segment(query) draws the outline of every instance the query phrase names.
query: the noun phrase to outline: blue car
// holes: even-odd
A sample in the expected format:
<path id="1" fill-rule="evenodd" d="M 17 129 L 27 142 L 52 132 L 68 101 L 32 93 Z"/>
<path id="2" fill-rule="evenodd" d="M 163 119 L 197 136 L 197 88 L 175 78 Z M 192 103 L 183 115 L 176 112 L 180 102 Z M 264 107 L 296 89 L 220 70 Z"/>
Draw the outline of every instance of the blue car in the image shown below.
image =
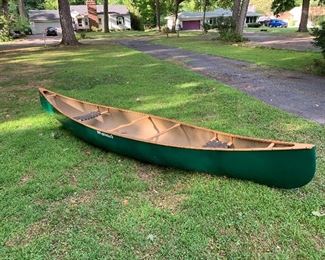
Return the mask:
<path id="1" fill-rule="evenodd" d="M 283 20 L 275 19 L 271 19 L 268 24 L 269 27 L 274 27 L 287 28 L 288 24 L 289 23 L 284 22 Z"/>

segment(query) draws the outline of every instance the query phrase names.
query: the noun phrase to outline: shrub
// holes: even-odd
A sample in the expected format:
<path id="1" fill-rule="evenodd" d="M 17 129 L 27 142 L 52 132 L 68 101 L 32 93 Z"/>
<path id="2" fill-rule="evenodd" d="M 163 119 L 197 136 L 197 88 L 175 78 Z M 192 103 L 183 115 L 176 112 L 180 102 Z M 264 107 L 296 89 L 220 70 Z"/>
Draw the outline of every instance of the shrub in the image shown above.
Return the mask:
<path id="1" fill-rule="evenodd" d="M 168 38 L 170 31 L 170 30 L 167 26 L 163 26 L 165 27 L 162 27 L 162 33 L 166 34 L 167 38 Z"/>
<path id="2" fill-rule="evenodd" d="M 134 30 L 140 31 L 144 31 L 144 26 L 143 19 L 140 14 L 132 12 L 130 13 L 131 19 L 131 28 Z"/>
<path id="3" fill-rule="evenodd" d="M 320 28 L 313 28 L 312 31 L 312 35 L 315 37 L 313 43 L 314 46 L 319 47 L 322 49 L 322 53 L 325 60 L 325 22 L 323 22 L 320 24 Z"/>
<path id="4" fill-rule="evenodd" d="M 207 23 L 203 23 L 203 29 L 206 34 L 208 31 L 209 30 L 213 27 L 211 26 Z"/>
<path id="5" fill-rule="evenodd" d="M 234 23 L 232 17 L 223 17 L 223 16 L 217 18 L 215 28 L 217 28 L 220 36 L 219 37 L 220 40 L 231 42 L 241 42 L 244 40 L 242 36 L 237 34 L 234 29 Z"/>
<path id="6" fill-rule="evenodd" d="M 262 26 L 260 23 L 249 23 L 248 22 L 247 27 L 254 28 L 258 28 Z"/>

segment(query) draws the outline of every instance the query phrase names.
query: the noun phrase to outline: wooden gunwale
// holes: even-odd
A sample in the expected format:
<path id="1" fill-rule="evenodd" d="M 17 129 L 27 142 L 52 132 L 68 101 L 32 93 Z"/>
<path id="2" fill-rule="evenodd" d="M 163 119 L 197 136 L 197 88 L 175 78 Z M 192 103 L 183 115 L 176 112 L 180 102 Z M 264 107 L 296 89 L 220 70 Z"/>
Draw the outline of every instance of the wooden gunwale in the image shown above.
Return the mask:
<path id="1" fill-rule="evenodd" d="M 138 141 L 143 142 L 151 143 L 157 145 L 187 149 L 200 150 L 221 151 L 225 152 L 256 151 L 273 151 L 277 150 L 279 151 L 292 150 L 311 149 L 315 146 L 311 144 L 299 143 L 287 142 L 268 139 L 264 139 L 242 136 L 214 130 L 192 125 L 174 120 L 140 112 L 112 107 L 88 102 L 65 96 L 43 88 L 39 88 L 39 91 L 50 104 L 59 112 L 71 120 L 86 127 L 93 129 L 100 132 L 114 135 L 120 137 Z M 204 147 L 190 146 L 170 145 L 159 143 L 144 139 L 135 137 L 132 137 L 107 130 L 88 125 L 83 122 L 77 120 L 70 116 L 66 114 L 57 106 L 51 102 L 47 97 L 54 97 L 52 96 L 61 97 L 77 102 L 108 109 L 115 109 L 124 112 L 142 114 L 147 117 L 159 119 L 164 120 L 168 120 L 176 124 L 181 124 L 182 126 L 186 126 L 202 130 L 207 131 L 213 132 L 216 136 L 221 135 L 227 136 L 231 138 L 235 138 L 268 143 L 274 143 L 284 145 L 289 145 L 289 147 L 274 147 L 270 148 L 268 147 L 246 148 L 214 148 Z"/>

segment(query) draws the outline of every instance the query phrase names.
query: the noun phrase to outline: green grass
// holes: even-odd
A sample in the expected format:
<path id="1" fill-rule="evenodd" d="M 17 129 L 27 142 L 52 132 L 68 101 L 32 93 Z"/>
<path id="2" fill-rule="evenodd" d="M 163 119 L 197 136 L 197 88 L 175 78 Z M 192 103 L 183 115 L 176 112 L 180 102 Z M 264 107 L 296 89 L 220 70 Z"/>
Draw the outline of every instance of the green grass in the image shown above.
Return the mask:
<path id="1" fill-rule="evenodd" d="M 308 33 L 302 32 L 297 32 L 298 28 L 298 27 L 279 28 L 274 28 L 266 27 L 262 26 L 264 27 L 254 28 L 245 28 L 244 32 L 254 32 L 261 33 L 261 29 L 265 29 L 268 31 L 266 32 L 262 32 L 266 34 L 278 35 L 291 36 L 300 37 L 304 36 L 307 37 L 311 35 Z"/>
<path id="2" fill-rule="evenodd" d="M 324 127 L 278 110 L 236 90 L 172 64 L 155 59 L 135 51 L 110 44 L 103 46 L 85 46 L 74 48 L 25 49 L 25 51 L 0 53 L 0 179 L 0 259 L 39 258 L 77 259 L 84 258 L 162 258 L 273 258 L 303 258 L 320 259 L 325 253 L 324 230 L 325 218 L 313 216 L 312 211 L 324 211 L 325 133 Z M 317 174 L 313 181 L 305 187 L 294 190 L 280 190 L 248 182 L 203 174 L 158 167 L 140 162 L 98 149 L 81 141 L 62 128 L 56 120 L 42 111 L 38 99 L 37 87 L 41 85 L 69 96 L 90 101 L 154 114 L 233 133 L 292 141 L 315 143 L 318 147 Z"/>
<path id="3" fill-rule="evenodd" d="M 217 36 L 215 33 L 211 32 L 206 36 L 201 33 L 197 32 L 196 35 L 184 33 L 178 38 L 174 36 L 169 38 L 164 37 L 154 40 L 155 43 L 178 47 L 197 52 L 212 55 L 251 62 L 260 65 L 300 71 L 306 72 L 315 73 L 313 69 L 314 60 L 322 58 L 321 54 L 316 52 L 306 52 L 276 49 L 257 47 L 248 46 L 244 44 L 226 44 L 216 40 Z"/>

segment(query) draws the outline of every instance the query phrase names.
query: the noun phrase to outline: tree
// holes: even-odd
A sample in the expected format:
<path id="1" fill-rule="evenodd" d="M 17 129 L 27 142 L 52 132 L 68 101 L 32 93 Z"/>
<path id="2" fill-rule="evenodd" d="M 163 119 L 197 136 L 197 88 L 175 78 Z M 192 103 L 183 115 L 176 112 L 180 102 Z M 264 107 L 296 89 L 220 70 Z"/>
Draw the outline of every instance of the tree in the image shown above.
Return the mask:
<path id="1" fill-rule="evenodd" d="M 234 31 L 238 36 L 242 36 L 246 17 L 249 4 L 249 0 L 234 0 L 233 5 L 233 7 L 232 12 L 233 10 L 232 16 L 234 24 Z"/>
<path id="2" fill-rule="evenodd" d="M 2 0 L 1 10 L 3 15 L 6 17 L 8 17 L 9 13 L 8 0 Z"/>
<path id="3" fill-rule="evenodd" d="M 172 32 L 176 32 L 176 24 L 178 17 L 179 8 L 181 3 L 185 1 L 186 0 L 174 0 L 173 3 L 174 15 L 174 19 L 172 28 Z"/>
<path id="4" fill-rule="evenodd" d="M 109 31 L 109 27 L 108 12 L 108 0 L 104 0 L 103 4 L 104 14 L 104 25 L 103 29 L 104 33 L 108 33 Z"/>
<path id="5" fill-rule="evenodd" d="M 25 5 L 24 0 L 18 0 L 18 5 L 19 15 L 24 18 L 27 18 L 27 15 Z"/>
<path id="6" fill-rule="evenodd" d="M 273 0 L 271 8 L 276 15 L 283 12 L 288 11 L 295 7 L 296 5 L 296 1 L 294 0 Z M 308 32 L 308 27 L 307 29 L 308 21 L 310 2 L 310 0 L 302 0 L 302 10 L 301 17 L 299 25 L 298 32 Z M 319 0 L 319 5 L 324 4 L 325 0 Z"/>
<path id="7" fill-rule="evenodd" d="M 160 17 L 160 2 L 159 0 L 155 0 L 155 5 L 156 17 L 156 21 L 157 29 L 160 33 L 161 30 Z"/>
<path id="8" fill-rule="evenodd" d="M 310 0 L 303 0 L 302 6 L 302 10 L 300 22 L 298 30 L 298 32 L 308 32 L 308 28 L 307 27 L 308 23 L 309 9 L 310 4 Z"/>
<path id="9" fill-rule="evenodd" d="M 72 20 L 70 10 L 70 5 L 68 0 L 58 0 L 58 6 L 59 10 L 60 22 L 62 30 L 62 39 L 61 44 L 66 45 L 79 45 L 79 43 L 76 38 L 74 32 L 72 24 Z"/>

